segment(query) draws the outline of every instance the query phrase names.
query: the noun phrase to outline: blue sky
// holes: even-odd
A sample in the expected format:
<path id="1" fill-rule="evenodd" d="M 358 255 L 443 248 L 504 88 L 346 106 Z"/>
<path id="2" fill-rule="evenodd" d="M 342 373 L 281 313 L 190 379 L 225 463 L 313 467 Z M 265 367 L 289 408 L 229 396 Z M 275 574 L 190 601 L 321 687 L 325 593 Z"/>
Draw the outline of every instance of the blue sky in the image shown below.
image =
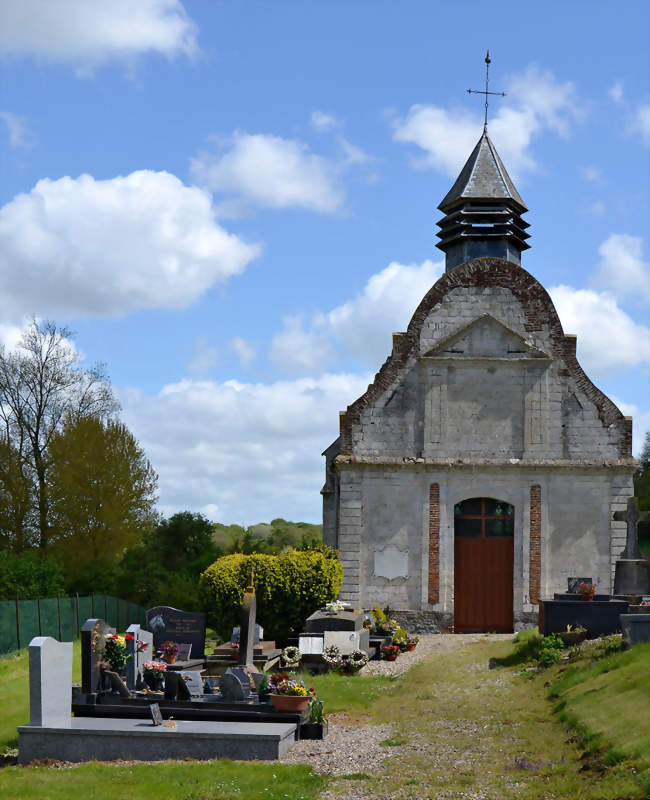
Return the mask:
<path id="1" fill-rule="evenodd" d="M 551 292 L 566 332 L 578 334 L 578 356 L 593 381 L 634 417 L 636 453 L 650 422 L 650 4 L 643 0 L 614 7 L 606 2 L 485 3 L 377 2 L 232 2 L 131 0 L 0 0 L 0 340 L 13 347 L 28 316 L 50 317 L 75 329 L 77 346 L 90 363 L 104 360 L 121 401 L 123 416 L 160 474 L 160 507 L 165 513 L 190 508 L 222 522 L 252 523 L 277 517 L 319 521 L 323 449 L 337 436 L 338 412 L 358 397 L 390 351 L 392 330 L 404 330 L 419 300 L 441 273 L 443 255 L 434 247 L 437 207 L 482 131 L 482 100 L 464 90 L 482 87 L 485 49 L 492 50 L 491 87 L 508 93 L 491 104 L 490 135 L 527 205 L 532 238 L 522 263 Z"/>

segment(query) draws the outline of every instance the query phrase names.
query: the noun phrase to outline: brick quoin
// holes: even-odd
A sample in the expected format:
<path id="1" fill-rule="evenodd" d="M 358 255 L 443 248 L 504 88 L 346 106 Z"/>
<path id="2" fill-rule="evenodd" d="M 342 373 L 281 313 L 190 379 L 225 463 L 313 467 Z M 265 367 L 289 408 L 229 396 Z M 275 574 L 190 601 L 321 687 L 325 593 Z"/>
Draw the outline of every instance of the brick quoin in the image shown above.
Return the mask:
<path id="1" fill-rule="evenodd" d="M 430 485 L 429 499 L 429 554 L 428 577 L 428 602 L 436 605 L 439 601 L 439 542 L 440 520 L 439 487 L 439 483 L 434 483 Z"/>
<path id="2" fill-rule="evenodd" d="M 530 562 L 529 595 L 531 604 L 538 604 L 540 599 L 541 555 L 541 488 L 538 484 L 530 487 Z"/>

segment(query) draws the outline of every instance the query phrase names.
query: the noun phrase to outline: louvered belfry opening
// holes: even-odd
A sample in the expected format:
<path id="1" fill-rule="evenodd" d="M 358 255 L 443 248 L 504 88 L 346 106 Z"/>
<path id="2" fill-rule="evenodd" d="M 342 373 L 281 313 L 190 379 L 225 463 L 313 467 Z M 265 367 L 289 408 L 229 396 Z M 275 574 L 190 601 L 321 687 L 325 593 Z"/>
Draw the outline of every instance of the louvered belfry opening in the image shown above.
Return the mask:
<path id="1" fill-rule="evenodd" d="M 530 247 L 526 241 L 530 236 L 525 230 L 530 226 L 521 216 L 527 209 L 506 170 L 492 142 L 484 131 L 453 187 L 440 204 L 438 208 L 446 214 L 438 223 L 440 230 L 437 235 L 440 239 L 436 246 L 446 253 L 446 272 L 473 258 L 486 257 L 500 257 L 520 265 L 522 251 Z"/>

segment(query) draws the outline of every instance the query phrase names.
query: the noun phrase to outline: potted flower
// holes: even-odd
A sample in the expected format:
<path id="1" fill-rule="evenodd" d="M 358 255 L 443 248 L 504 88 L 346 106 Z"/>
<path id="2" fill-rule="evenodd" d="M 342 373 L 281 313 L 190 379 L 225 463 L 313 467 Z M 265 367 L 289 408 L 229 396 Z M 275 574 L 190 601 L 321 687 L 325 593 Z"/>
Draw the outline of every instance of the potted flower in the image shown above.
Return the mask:
<path id="1" fill-rule="evenodd" d="M 323 713 L 323 701 L 318 699 L 314 690 L 312 696 L 309 702 L 309 722 L 303 723 L 300 727 L 300 739 L 322 740 L 327 736 L 328 728 L 328 724 Z"/>
<path id="2" fill-rule="evenodd" d="M 392 644 L 398 646 L 403 653 L 406 649 L 406 645 L 408 636 L 405 630 L 399 625 L 393 633 Z"/>
<path id="3" fill-rule="evenodd" d="M 401 652 L 400 646 L 395 645 L 388 645 L 381 648 L 382 655 L 385 660 L 390 661 L 395 661 Z"/>
<path id="4" fill-rule="evenodd" d="M 132 656 L 127 653 L 125 638 L 124 635 L 113 634 L 106 637 L 104 648 L 104 656 L 103 661 L 111 670 L 119 674 L 123 671 L 127 660 Z"/>
<path id="5" fill-rule="evenodd" d="M 583 601 L 593 601 L 596 591 L 597 585 L 592 583 L 585 582 L 581 582 L 578 587 L 580 596 Z"/>
<path id="6" fill-rule="evenodd" d="M 144 680 L 152 691 L 161 691 L 163 687 L 163 679 L 166 669 L 166 665 L 164 662 L 156 661 L 150 661 L 144 663 L 142 667 Z"/>
<path id="7" fill-rule="evenodd" d="M 406 651 L 408 652 L 413 651 L 416 647 L 419 641 L 419 635 L 412 636 L 408 635 L 406 642 Z"/>
<path id="8" fill-rule="evenodd" d="M 587 631 L 583 625 L 577 625 L 573 626 L 569 624 L 565 631 L 560 632 L 559 635 L 565 645 L 573 645 L 578 644 L 586 639 Z"/>
<path id="9" fill-rule="evenodd" d="M 268 690 L 270 694 L 272 704 L 277 711 L 287 713 L 300 713 L 306 709 L 314 692 L 313 689 L 308 690 L 301 679 L 291 679 L 286 673 L 272 674 L 268 684 Z"/>
<path id="10" fill-rule="evenodd" d="M 161 649 L 165 662 L 170 665 L 175 663 L 179 649 L 177 642 L 167 641 L 162 644 Z"/>

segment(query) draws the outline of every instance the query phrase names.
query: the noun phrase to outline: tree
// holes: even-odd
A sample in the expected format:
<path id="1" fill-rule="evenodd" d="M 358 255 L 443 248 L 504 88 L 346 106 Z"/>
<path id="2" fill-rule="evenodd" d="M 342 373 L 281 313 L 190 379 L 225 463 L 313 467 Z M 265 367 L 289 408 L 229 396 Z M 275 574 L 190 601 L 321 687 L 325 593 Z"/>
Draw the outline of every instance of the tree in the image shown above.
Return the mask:
<path id="1" fill-rule="evenodd" d="M 52 438 L 67 418 L 95 417 L 101 419 L 107 418 L 117 410 L 118 406 L 102 367 L 98 365 L 89 369 L 81 367 L 81 358 L 71 343 L 72 335 L 70 330 L 49 321 L 41 323 L 33 320 L 24 333 L 17 349 L 12 352 L 0 346 L 0 440 L 13 448 L 22 480 L 29 481 L 32 485 L 35 509 L 34 532 L 39 547 L 46 550 L 50 543 L 50 529 L 48 485 L 49 449 Z M 14 531 L 15 545 L 25 547 L 24 530 Z"/>
<path id="2" fill-rule="evenodd" d="M 157 476 L 139 444 L 123 423 L 112 420 L 104 422 L 92 416 L 74 417 L 70 416 L 61 431 L 54 432 L 49 444 L 49 466 L 47 480 L 51 523 L 50 527 L 53 553 L 62 555 L 67 566 L 73 570 L 90 561 L 118 561 L 127 548 L 153 529 L 157 518 L 155 511 Z"/>
<path id="3" fill-rule="evenodd" d="M 33 501 L 32 483 L 29 477 L 29 471 L 19 451 L 5 440 L 0 438 L 0 547 L 19 554 L 31 546 L 34 528 L 32 515 Z"/>

